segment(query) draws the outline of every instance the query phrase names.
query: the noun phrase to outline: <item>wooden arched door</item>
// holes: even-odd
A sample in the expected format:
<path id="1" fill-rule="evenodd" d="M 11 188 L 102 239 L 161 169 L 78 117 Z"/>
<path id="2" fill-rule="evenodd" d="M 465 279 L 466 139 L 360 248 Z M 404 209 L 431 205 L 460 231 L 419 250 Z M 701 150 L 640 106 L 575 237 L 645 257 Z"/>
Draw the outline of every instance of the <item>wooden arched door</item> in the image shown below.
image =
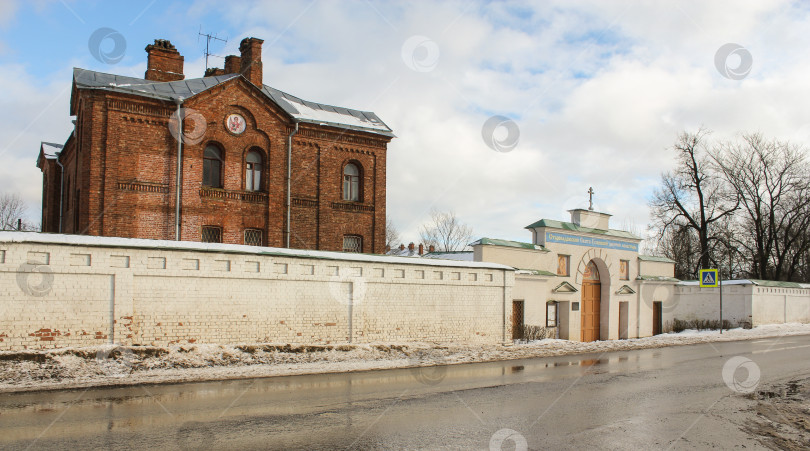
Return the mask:
<path id="1" fill-rule="evenodd" d="M 581 308 L 581 341 L 586 342 L 597 341 L 600 337 L 600 318 L 601 296 L 601 285 L 598 270 L 592 259 L 587 265 L 583 274 Z"/>

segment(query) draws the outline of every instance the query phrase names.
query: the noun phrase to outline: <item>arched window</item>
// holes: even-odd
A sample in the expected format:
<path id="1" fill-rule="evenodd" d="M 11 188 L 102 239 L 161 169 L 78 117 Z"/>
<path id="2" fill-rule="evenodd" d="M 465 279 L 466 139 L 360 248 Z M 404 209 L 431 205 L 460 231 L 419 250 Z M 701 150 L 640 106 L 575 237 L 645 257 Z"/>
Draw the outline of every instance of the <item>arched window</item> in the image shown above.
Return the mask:
<path id="1" fill-rule="evenodd" d="M 262 157 L 261 153 L 255 150 L 251 150 L 246 157 L 246 170 L 245 189 L 249 191 L 261 191 L 261 184 L 262 180 L 261 176 L 263 167 L 262 162 Z"/>
<path id="2" fill-rule="evenodd" d="M 203 172 L 203 185 L 218 188 L 222 187 L 222 154 L 220 149 L 216 145 L 210 144 L 204 149 Z"/>
<path id="3" fill-rule="evenodd" d="M 343 176 L 343 200 L 352 201 L 360 201 L 360 172 L 358 168 L 355 164 L 349 163 L 344 167 Z"/>

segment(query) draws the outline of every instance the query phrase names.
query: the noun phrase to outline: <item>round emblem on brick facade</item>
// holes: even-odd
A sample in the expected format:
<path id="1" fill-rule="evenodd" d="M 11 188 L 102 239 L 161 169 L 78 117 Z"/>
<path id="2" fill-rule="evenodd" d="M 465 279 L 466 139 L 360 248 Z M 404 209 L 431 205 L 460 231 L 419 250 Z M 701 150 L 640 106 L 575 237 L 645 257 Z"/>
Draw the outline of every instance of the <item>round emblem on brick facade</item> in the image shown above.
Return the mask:
<path id="1" fill-rule="evenodd" d="M 226 129 L 230 132 L 236 134 L 240 134 L 244 132 L 246 128 L 246 122 L 243 116 L 239 114 L 231 114 L 226 117 Z"/>

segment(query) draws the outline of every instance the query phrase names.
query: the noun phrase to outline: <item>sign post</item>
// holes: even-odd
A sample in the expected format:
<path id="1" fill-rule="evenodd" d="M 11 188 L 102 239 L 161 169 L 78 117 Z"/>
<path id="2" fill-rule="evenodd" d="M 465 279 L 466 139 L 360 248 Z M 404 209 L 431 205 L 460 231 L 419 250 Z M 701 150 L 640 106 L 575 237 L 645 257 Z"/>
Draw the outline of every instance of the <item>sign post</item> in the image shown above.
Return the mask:
<path id="1" fill-rule="evenodd" d="M 699 273 L 700 281 L 700 288 L 719 288 L 720 316 L 720 335 L 723 331 L 722 302 L 722 288 L 718 269 L 701 269 Z"/>

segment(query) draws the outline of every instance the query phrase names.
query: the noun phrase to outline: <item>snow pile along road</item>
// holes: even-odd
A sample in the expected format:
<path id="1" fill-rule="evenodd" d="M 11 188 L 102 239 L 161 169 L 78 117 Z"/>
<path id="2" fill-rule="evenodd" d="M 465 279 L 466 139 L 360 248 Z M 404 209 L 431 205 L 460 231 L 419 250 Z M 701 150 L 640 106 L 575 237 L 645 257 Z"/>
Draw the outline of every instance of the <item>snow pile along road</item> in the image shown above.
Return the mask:
<path id="1" fill-rule="evenodd" d="M 810 324 L 764 325 L 750 330 L 736 329 L 725 331 L 722 335 L 717 331 L 686 331 L 676 334 L 665 334 L 647 338 L 583 343 L 552 339 L 516 344 L 512 346 L 420 343 L 339 345 L 276 345 L 272 344 L 210 345 L 199 344 L 167 347 L 121 347 L 112 345 L 88 348 L 67 348 L 46 351 L 0 352 L 0 392 L 195 381 L 370 370 L 441 364 L 451 364 L 641 349 L 678 345 L 810 334 Z"/>

